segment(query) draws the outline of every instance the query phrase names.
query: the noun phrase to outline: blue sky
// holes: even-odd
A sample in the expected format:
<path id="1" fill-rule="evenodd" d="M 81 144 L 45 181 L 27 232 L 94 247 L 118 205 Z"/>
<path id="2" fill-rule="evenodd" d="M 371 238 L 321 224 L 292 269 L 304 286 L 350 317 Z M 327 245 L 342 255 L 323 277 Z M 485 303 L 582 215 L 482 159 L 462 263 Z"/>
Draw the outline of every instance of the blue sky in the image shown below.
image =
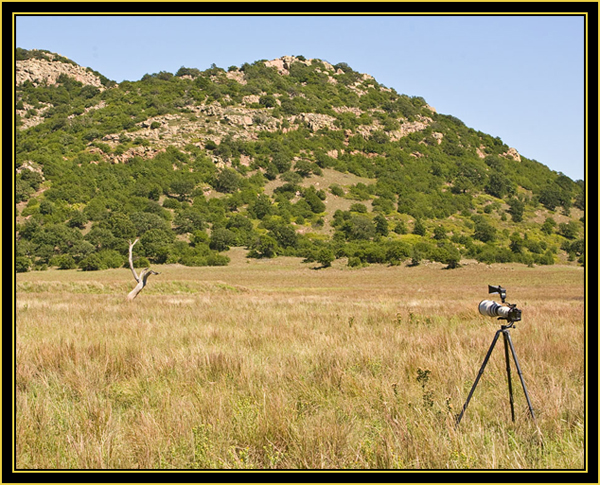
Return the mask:
<path id="1" fill-rule="evenodd" d="M 298 55 L 325 60 L 333 64 L 345 62 L 357 71 L 370 74 L 380 83 L 400 93 L 422 97 L 440 113 L 454 115 L 470 127 L 500 138 L 527 158 L 534 159 L 575 179 L 584 179 L 584 90 L 584 16 L 414 16 L 386 16 L 372 15 L 350 16 L 224 16 L 16 16 L 16 46 L 27 49 L 43 49 L 58 53 L 115 81 L 138 80 L 145 74 L 166 71 L 174 73 L 182 66 L 204 70 L 214 64 L 225 69 L 262 59 L 273 59 L 286 55 Z"/>

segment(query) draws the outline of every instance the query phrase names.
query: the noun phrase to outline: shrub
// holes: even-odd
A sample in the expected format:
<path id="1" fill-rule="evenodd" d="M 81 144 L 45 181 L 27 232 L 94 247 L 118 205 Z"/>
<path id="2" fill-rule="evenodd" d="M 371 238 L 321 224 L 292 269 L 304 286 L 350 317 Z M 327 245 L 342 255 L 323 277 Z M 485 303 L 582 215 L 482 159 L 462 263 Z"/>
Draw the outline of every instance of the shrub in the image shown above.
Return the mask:
<path id="1" fill-rule="evenodd" d="M 407 259 L 411 254 L 411 247 L 406 243 L 399 241 L 390 242 L 386 249 L 386 254 L 385 258 L 388 263 L 392 265 L 399 265 L 403 261 Z"/>
<path id="2" fill-rule="evenodd" d="M 554 263 L 554 257 L 551 250 L 547 250 L 542 256 L 538 257 L 536 261 L 538 264 L 545 265 L 553 265 Z"/>
<path id="3" fill-rule="evenodd" d="M 225 166 L 219 173 L 216 177 L 214 182 L 214 186 L 217 191 L 224 193 L 233 193 L 239 188 L 240 184 L 240 175 L 234 170 Z"/>
<path id="4" fill-rule="evenodd" d="M 316 256 L 316 261 L 320 263 L 324 267 L 330 267 L 332 262 L 335 260 L 335 256 L 332 250 L 328 248 L 321 248 L 318 252 Z"/>
<path id="5" fill-rule="evenodd" d="M 218 251 L 224 251 L 228 250 L 231 245 L 235 244 L 236 236 L 231 230 L 223 228 L 218 228 L 213 230 L 210 239 L 209 248 Z"/>
<path id="6" fill-rule="evenodd" d="M 350 267 L 359 267 L 363 265 L 363 264 L 360 258 L 355 256 L 348 258 L 348 263 L 346 264 Z"/>
<path id="7" fill-rule="evenodd" d="M 106 269 L 106 267 L 101 259 L 96 252 L 87 257 L 80 261 L 79 266 L 83 271 L 95 271 L 99 270 Z"/>
<path id="8" fill-rule="evenodd" d="M 425 236 L 426 232 L 425 226 L 423 224 L 421 220 L 422 219 L 416 219 L 415 222 L 413 229 L 413 234 L 421 236 Z"/>
<path id="9" fill-rule="evenodd" d="M 407 234 L 408 232 L 408 230 L 405 223 L 403 221 L 399 221 L 395 226 L 393 230 L 395 233 L 400 234 Z"/>
<path id="10" fill-rule="evenodd" d="M 447 234 L 445 229 L 443 226 L 439 225 L 434 228 L 434 239 L 439 240 L 443 240 L 447 238 Z"/>
<path id="11" fill-rule="evenodd" d="M 62 254 L 64 255 L 59 255 L 53 258 L 50 262 L 51 265 L 57 266 L 59 270 L 76 269 L 77 265 L 74 259 L 71 255 L 67 254 Z"/>
<path id="12" fill-rule="evenodd" d="M 550 235 L 553 233 L 555 226 L 556 228 L 556 223 L 554 219 L 550 217 L 547 217 L 541 227 L 541 231 L 545 234 Z"/>
<path id="13" fill-rule="evenodd" d="M 102 263 L 105 268 L 118 268 L 122 266 L 125 261 L 125 257 L 117 251 L 109 249 L 106 249 L 99 252 L 98 255 L 101 259 Z"/>
<path id="14" fill-rule="evenodd" d="M 345 194 L 344 189 L 343 191 L 342 187 L 337 184 L 331 184 L 331 185 L 329 188 L 331 193 L 336 196 L 341 197 L 343 197 Z"/>
<path id="15" fill-rule="evenodd" d="M 566 223 L 563 222 L 558 225 L 558 233 L 564 237 L 568 239 L 575 239 L 578 233 L 578 229 L 576 224 L 572 222 Z"/>
<path id="16" fill-rule="evenodd" d="M 487 222 L 483 220 L 475 222 L 475 228 L 474 237 L 479 240 L 485 243 L 493 241 L 496 239 L 496 228 L 492 226 Z"/>
<path id="17" fill-rule="evenodd" d="M 166 198 L 163 202 L 163 207 L 167 209 L 177 209 L 181 208 L 181 203 L 175 199 L 171 198 Z"/>
<path id="18" fill-rule="evenodd" d="M 265 234 L 261 234 L 251 245 L 250 252 L 248 253 L 248 257 L 261 258 L 272 258 L 276 256 L 278 248 L 277 241 L 272 237 Z"/>
<path id="19" fill-rule="evenodd" d="M 216 253 L 212 253 L 207 256 L 206 260 L 206 264 L 209 266 L 225 266 L 230 262 L 230 258 L 228 256 Z"/>
<path id="20" fill-rule="evenodd" d="M 355 212 L 365 214 L 368 212 L 366 205 L 359 203 L 355 203 L 350 206 L 350 210 L 351 212 Z"/>
<path id="21" fill-rule="evenodd" d="M 16 272 L 28 272 L 32 266 L 32 262 L 30 258 L 23 256 L 17 256 L 15 259 L 15 268 Z"/>

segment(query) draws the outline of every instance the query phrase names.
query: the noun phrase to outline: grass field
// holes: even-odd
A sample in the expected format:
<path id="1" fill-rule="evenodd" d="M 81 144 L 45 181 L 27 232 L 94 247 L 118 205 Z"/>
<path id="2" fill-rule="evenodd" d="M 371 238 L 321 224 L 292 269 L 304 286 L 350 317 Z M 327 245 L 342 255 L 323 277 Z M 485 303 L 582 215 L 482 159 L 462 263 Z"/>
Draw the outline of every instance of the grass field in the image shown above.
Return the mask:
<path id="1" fill-rule="evenodd" d="M 470 265 L 454 270 L 443 270 L 441 265 L 350 269 L 340 264 L 320 271 L 289 257 L 270 261 L 245 260 L 241 251 L 234 250 L 228 267 L 188 268 L 177 266 L 153 267 L 159 272 L 133 303 L 124 299 L 134 285 L 129 269 L 96 272 L 50 271 L 16 275 L 16 468 L 23 469 L 582 469 L 585 465 L 585 369 L 584 270 L 574 266 Z M 528 416 L 526 401 L 513 364 L 516 421 L 511 422 L 502 342 L 497 345 L 460 426 L 455 430 L 455 418 L 467 396 L 500 322 L 477 314 L 479 300 L 499 298 L 487 294 L 487 284 L 506 286 L 509 302 L 517 303 L 524 315 L 511 334 L 537 418 L 537 426 Z"/>

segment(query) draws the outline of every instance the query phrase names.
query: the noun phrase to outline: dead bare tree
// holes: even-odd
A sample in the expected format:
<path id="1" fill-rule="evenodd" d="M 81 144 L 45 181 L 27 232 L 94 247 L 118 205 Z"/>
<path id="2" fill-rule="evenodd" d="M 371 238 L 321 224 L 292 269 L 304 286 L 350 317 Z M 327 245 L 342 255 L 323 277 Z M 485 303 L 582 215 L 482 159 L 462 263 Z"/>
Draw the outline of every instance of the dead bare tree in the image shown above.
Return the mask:
<path id="1" fill-rule="evenodd" d="M 134 268 L 133 261 L 133 255 L 132 253 L 134 245 L 139 241 L 139 238 L 133 242 L 129 241 L 129 262 L 131 270 L 135 279 L 137 283 L 136 287 L 128 294 L 127 299 L 131 301 L 136 298 L 136 297 L 142 290 L 146 286 L 147 280 L 150 275 L 156 275 L 161 274 L 147 268 L 142 270 L 139 277 Z"/>

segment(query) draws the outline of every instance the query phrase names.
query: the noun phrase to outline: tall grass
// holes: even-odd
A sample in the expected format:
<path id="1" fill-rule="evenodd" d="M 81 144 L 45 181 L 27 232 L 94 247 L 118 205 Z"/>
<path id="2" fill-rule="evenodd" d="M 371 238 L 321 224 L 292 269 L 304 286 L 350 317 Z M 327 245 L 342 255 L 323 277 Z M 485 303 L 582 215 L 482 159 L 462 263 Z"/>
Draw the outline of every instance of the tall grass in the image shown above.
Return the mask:
<path id="1" fill-rule="evenodd" d="M 468 266 L 448 272 L 438 266 L 409 268 L 372 267 L 355 270 L 338 267 L 315 271 L 293 259 L 249 263 L 235 258 L 229 267 L 195 269 L 166 266 L 132 304 L 124 300 L 133 282 L 125 269 L 90 273 L 71 271 L 19 274 L 17 278 L 16 321 L 16 468 L 26 469 L 578 469 L 584 467 L 584 300 L 583 270 L 573 267 Z M 524 318 L 511 333 L 537 417 L 537 425 L 528 416 L 524 396 L 513 365 L 516 420 L 511 423 L 503 348 L 498 344 L 458 430 L 453 426 L 499 323 L 477 314 L 477 302 L 487 297 L 487 283 L 508 287 L 508 301 L 519 303 Z"/>

